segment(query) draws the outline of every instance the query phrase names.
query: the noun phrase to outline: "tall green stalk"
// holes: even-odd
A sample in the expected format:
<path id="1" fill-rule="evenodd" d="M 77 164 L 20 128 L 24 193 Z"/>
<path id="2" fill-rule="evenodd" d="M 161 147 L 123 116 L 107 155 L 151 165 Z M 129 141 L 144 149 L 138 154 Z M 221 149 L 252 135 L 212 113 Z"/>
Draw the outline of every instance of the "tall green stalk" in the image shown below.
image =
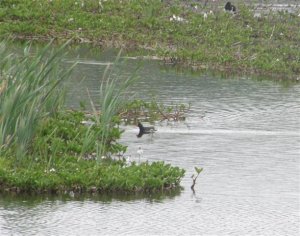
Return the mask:
<path id="1" fill-rule="evenodd" d="M 94 104 L 91 100 L 91 103 L 95 116 L 96 121 L 100 128 L 99 132 L 97 133 L 97 137 L 86 136 L 91 141 L 86 143 L 96 142 L 97 150 L 97 160 L 99 161 L 101 157 L 107 155 L 107 148 L 110 143 L 110 134 L 112 130 L 115 125 L 114 119 L 118 114 L 118 113 L 134 95 L 128 96 L 128 91 L 131 85 L 137 80 L 136 71 L 135 71 L 127 78 L 122 78 L 121 72 L 117 72 L 117 76 L 113 75 L 117 68 L 119 62 L 121 51 L 118 55 L 116 60 L 112 67 L 108 65 L 103 75 L 100 86 L 99 90 L 100 94 L 100 113 L 97 112 Z M 96 140 L 91 140 L 92 137 Z"/>
<path id="2" fill-rule="evenodd" d="M 6 53 L 6 43 L 0 43 L 0 52 L 3 56 L 0 62 L 0 84 L 1 88 L 0 93 L 0 154 L 2 155 L 9 150 L 13 150 L 18 161 L 25 155 L 32 140 L 39 122 L 42 118 L 56 111 L 61 101 L 61 95 L 62 83 L 69 75 L 72 68 L 65 70 L 60 66 L 65 44 L 57 50 L 50 50 L 51 42 L 41 50 L 32 55 L 30 44 L 25 48 L 21 56 Z"/>

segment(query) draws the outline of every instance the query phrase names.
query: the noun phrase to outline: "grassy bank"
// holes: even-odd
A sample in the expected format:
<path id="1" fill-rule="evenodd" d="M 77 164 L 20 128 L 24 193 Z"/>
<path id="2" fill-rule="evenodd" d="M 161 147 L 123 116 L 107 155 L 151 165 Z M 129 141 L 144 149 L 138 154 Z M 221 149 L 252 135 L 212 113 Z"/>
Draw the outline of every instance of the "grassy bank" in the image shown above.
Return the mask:
<path id="1" fill-rule="evenodd" d="M 89 161 L 83 160 L 78 160 L 72 157 L 66 157 L 59 159 L 54 160 L 54 165 L 49 169 L 42 163 L 31 161 L 33 160 L 23 160 L 25 165 L 20 165 L 16 168 L 14 167 L 15 163 L 10 159 L 0 158 L 0 192 L 31 193 L 37 194 L 42 193 L 62 193 L 66 192 L 83 193 L 140 193 L 159 192 L 174 189 L 179 187 L 180 181 L 184 174 L 183 170 L 177 167 L 173 167 L 162 162 L 145 163 L 139 164 L 133 163 L 127 166 L 125 161 L 119 161 L 105 160 L 100 164 L 93 160 Z M 32 164 L 28 168 L 28 163 Z"/>
<path id="2" fill-rule="evenodd" d="M 119 114 L 129 101 L 125 94 L 129 87 L 135 80 L 134 76 L 120 80 L 111 77 L 112 68 L 107 68 L 103 78 L 103 82 L 99 86 L 101 112 L 95 110 L 90 114 L 79 111 L 66 111 L 63 107 L 63 85 L 72 69 L 60 68 L 63 48 L 56 50 L 50 50 L 50 44 L 34 54 L 30 53 L 30 46 L 24 48 L 24 54 L 16 56 L 6 52 L 6 43 L 0 43 L 0 52 L 2 56 L 0 60 L 0 179 L 0 191 L 23 193 L 54 193 L 75 192 L 79 193 L 90 192 L 116 192 L 120 193 L 147 192 L 154 192 L 177 188 L 184 174 L 184 170 L 161 162 L 147 163 L 139 163 L 133 162 L 124 156 L 127 147 L 117 142 L 123 132 L 118 127 L 120 119 Z"/>
<path id="3" fill-rule="evenodd" d="M 138 50 L 139 55 L 157 56 L 169 63 L 175 63 L 198 69 L 212 69 L 243 74 L 262 74 L 282 78 L 299 79 L 300 67 L 299 43 L 300 39 L 299 29 L 300 25 L 300 17 L 296 14 L 292 14 L 284 12 L 270 12 L 260 17 L 254 17 L 253 9 L 242 5 L 237 5 L 238 11 L 234 16 L 216 7 L 211 8 L 214 12 L 210 14 L 210 5 L 203 9 L 201 4 L 197 9 L 189 4 L 183 5 L 181 1 L 139 0 L 125 1 L 113 0 L 107 1 L 43 0 L 39 1 L 23 0 L 5 0 L 0 2 L 0 34 L 2 38 L 9 37 L 24 39 L 48 40 L 52 38 L 63 40 L 73 38 L 75 42 L 84 43 L 108 47 L 120 47 L 128 49 L 128 53 Z"/>

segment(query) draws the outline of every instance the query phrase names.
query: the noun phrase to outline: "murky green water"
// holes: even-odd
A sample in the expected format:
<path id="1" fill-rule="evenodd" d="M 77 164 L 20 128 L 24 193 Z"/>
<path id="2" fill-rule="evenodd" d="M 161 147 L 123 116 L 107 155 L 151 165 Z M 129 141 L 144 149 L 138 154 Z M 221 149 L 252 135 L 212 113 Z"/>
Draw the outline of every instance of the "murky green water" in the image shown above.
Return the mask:
<path id="1" fill-rule="evenodd" d="M 49 197 L 24 197 L 0 196 L 0 235 L 145 235 L 152 234 L 179 235 L 298 235 L 300 219 L 299 209 L 300 179 L 300 102 L 300 84 L 289 85 L 267 80 L 262 81 L 243 78 L 222 78 L 214 76 L 177 72 L 172 67 L 164 68 L 157 62 L 145 60 L 138 73 L 141 78 L 132 89 L 140 98 L 149 99 L 154 96 L 164 103 L 191 103 L 191 109 L 185 122 L 177 123 L 156 123 L 157 131 L 152 138 L 147 135 L 137 139 L 138 128 L 134 126 L 126 126 L 124 135 L 121 142 L 128 145 L 128 153 L 133 161 L 138 159 L 136 152 L 140 146 L 144 151 L 142 159 L 151 161 L 160 160 L 185 168 L 188 172 L 182 182 L 184 189 L 178 193 L 150 196 L 121 196 Z M 88 51 L 84 48 L 79 48 L 65 61 L 79 61 L 70 84 L 67 102 L 69 107 L 78 107 L 79 101 L 84 101 L 88 105 L 87 88 L 92 98 L 97 101 L 97 90 L 106 64 L 114 62 L 114 52 L 101 53 L 95 50 Z M 204 170 L 197 182 L 194 195 L 190 188 L 192 175 L 194 166 L 202 166 Z M 128 76 L 138 63 L 138 60 L 128 60 L 121 73 L 122 78 Z"/>

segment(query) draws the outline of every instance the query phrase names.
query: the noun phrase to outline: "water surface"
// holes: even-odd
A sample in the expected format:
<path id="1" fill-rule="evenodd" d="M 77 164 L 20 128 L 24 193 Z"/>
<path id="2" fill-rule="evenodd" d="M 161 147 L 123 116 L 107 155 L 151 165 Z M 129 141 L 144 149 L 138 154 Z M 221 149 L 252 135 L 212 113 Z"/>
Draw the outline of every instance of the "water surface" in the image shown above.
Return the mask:
<path id="1" fill-rule="evenodd" d="M 185 121 L 180 123 L 168 122 L 155 123 L 157 130 L 153 137 L 147 135 L 137 139 L 138 128 L 134 126 L 124 126 L 125 132 L 120 142 L 128 146 L 128 153 L 132 160 L 139 160 L 136 152 L 140 146 L 144 151 L 142 160 L 154 161 L 161 160 L 186 169 L 187 173 L 182 182 L 183 190 L 178 193 L 171 193 L 164 195 L 143 196 L 57 197 L 0 197 L 0 235 L 31 235 L 35 234 L 50 235 L 146 235 L 151 234 L 174 235 L 299 235 L 299 231 L 300 155 L 300 105 L 299 100 L 300 88 L 299 84 L 286 85 L 279 82 L 267 80 L 260 81 L 254 79 L 213 76 L 188 72 L 182 73 L 171 67 L 166 68 L 155 61 L 143 61 L 138 74 L 141 78 L 132 88 L 132 92 L 137 93 L 137 97 L 149 100 L 153 97 L 166 104 L 179 103 L 191 104 L 191 109 Z M 98 98 L 98 88 L 106 65 L 114 62 L 115 53 L 111 51 L 101 53 L 94 50 L 89 51 L 85 48 L 81 48 L 65 60 L 67 65 L 72 61 L 79 61 L 69 86 L 67 103 L 68 107 L 79 107 L 79 101 L 84 101 L 88 107 L 87 88 L 96 103 Z M 120 75 L 123 79 L 130 75 L 139 62 L 135 60 L 128 60 Z M 197 180 L 195 195 L 190 188 L 194 166 L 205 168 Z"/>

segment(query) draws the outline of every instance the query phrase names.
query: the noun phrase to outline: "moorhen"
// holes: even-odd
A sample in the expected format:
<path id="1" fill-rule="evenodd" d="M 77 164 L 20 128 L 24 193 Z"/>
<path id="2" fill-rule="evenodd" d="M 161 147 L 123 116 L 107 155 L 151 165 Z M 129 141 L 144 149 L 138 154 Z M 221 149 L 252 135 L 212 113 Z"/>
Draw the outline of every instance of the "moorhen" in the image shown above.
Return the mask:
<path id="1" fill-rule="evenodd" d="M 145 127 L 139 122 L 138 121 L 139 133 L 137 136 L 137 137 L 141 137 L 145 134 L 153 134 L 156 130 L 154 126 Z"/>

